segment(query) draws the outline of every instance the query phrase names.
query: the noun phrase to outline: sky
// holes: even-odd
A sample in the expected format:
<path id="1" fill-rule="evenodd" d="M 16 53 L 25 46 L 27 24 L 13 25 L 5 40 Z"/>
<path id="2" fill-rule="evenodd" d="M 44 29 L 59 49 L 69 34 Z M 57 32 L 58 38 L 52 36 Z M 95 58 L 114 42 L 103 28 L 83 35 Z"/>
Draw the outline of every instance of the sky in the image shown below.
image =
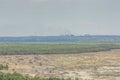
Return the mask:
<path id="1" fill-rule="evenodd" d="M 120 35 L 120 0 L 0 0 L 0 36 L 41 36 L 60 35 L 68 35 L 66 34 L 81 35 L 87 34 L 96 35 Z"/>

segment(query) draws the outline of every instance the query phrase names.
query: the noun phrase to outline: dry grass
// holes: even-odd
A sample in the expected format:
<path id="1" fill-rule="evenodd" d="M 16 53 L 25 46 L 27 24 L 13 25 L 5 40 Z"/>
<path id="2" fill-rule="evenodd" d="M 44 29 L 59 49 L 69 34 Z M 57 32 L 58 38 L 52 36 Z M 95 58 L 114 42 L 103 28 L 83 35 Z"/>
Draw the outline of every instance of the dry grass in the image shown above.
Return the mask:
<path id="1" fill-rule="evenodd" d="M 11 73 L 16 72 L 25 75 L 35 76 L 35 75 L 43 77 L 76 77 L 86 79 L 104 80 L 120 80 L 120 50 L 118 49 L 119 50 L 115 50 L 100 52 L 83 53 L 77 54 L 59 54 L 41 55 L 8 55 L 0 56 L 0 64 L 8 64 L 9 68 L 9 70 L 2 70 L 2 72 L 7 72 Z"/>

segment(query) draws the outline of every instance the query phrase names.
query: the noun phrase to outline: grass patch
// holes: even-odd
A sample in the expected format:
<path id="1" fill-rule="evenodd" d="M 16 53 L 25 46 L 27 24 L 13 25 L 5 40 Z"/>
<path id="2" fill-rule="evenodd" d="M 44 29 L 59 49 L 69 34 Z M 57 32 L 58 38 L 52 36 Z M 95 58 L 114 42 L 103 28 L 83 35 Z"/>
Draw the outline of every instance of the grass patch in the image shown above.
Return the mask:
<path id="1" fill-rule="evenodd" d="M 91 80 L 89 79 L 79 79 L 77 78 L 73 79 L 69 78 L 63 79 L 65 78 L 46 78 L 34 77 L 24 76 L 20 74 L 16 73 L 11 74 L 7 73 L 6 74 L 4 73 L 0 73 L 0 80 Z"/>

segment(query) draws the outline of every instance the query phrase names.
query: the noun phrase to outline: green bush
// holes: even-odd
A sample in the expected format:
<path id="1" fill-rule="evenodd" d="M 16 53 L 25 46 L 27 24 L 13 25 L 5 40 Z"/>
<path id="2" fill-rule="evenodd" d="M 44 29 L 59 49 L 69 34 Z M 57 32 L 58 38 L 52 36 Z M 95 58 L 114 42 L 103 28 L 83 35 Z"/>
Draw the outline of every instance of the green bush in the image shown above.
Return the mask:
<path id="1" fill-rule="evenodd" d="M 4 65 L 0 64 L 0 70 L 8 70 L 8 65 Z"/>

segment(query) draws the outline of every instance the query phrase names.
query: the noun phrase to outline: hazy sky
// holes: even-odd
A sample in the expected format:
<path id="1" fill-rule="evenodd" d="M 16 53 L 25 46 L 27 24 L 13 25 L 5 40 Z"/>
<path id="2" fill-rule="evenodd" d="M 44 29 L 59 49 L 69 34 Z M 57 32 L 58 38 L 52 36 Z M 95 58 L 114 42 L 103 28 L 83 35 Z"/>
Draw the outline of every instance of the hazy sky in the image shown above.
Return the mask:
<path id="1" fill-rule="evenodd" d="M 120 0 L 0 0 L 0 36 L 29 36 L 38 35 L 36 36 L 43 35 L 57 35 L 72 34 L 79 35 L 88 34 L 107 35 L 120 35 Z"/>

